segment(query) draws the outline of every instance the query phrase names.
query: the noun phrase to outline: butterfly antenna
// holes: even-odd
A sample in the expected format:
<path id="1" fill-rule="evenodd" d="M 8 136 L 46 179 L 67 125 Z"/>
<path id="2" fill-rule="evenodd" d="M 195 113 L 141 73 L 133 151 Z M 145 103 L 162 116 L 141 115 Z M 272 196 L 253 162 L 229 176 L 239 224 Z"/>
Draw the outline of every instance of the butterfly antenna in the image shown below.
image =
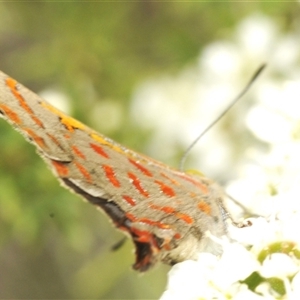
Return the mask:
<path id="1" fill-rule="evenodd" d="M 259 67 L 251 78 L 248 83 L 244 88 L 234 99 L 212 123 L 207 126 L 204 130 L 191 144 L 186 150 L 183 154 L 179 165 L 179 170 L 183 172 L 183 167 L 188 156 L 191 150 L 195 145 L 212 127 L 230 110 L 242 97 L 249 89 L 257 78 L 265 68 L 266 64 L 264 63 Z"/>

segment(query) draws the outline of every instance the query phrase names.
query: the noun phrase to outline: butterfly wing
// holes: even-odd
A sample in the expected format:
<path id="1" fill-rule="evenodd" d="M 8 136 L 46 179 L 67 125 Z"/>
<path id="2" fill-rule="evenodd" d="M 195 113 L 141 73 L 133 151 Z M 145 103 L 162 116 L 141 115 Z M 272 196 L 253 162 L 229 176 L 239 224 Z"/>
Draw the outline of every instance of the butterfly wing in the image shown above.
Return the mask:
<path id="1" fill-rule="evenodd" d="M 159 260 L 171 264 L 187 259 L 195 258 L 199 250 L 214 250 L 212 245 L 204 235 L 205 230 L 209 230 L 218 237 L 225 233 L 224 216 L 226 212 L 222 204 L 222 195 L 219 188 L 204 177 L 196 178 L 175 170 L 150 158 L 130 150 L 93 130 L 76 120 L 66 115 L 20 84 L 0 71 L 0 115 L 10 123 L 37 147 L 39 153 L 61 181 L 67 187 L 107 213 L 117 227 L 127 233 L 132 237 L 136 247 L 136 261 L 134 268 L 141 271 L 145 271 Z"/>

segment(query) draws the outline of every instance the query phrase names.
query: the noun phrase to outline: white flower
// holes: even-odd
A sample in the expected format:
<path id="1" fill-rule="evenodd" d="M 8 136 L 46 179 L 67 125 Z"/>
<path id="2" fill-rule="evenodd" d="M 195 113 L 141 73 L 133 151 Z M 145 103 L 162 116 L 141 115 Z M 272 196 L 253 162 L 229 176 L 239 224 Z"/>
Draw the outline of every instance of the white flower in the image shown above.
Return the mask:
<path id="1" fill-rule="evenodd" d="M 267 298 L 261 296 L 254 292 L 250 290 L 246 284 L 236 284 L 236 286 L 233 285 L 232 288 L 230 295 L 231 295 L 233 300 L 266 300 Z"/>
<path id="2" fill-rule="evenodd" d="M 298 270 L 299 272 L 299 263 L 298 263 L 294 260 L 289 255 L 281 253 L 273 253 L 264 259 L 262 266 L 259 272 L 263 277 L 268 278 L 272 277 L 283 278 L 294 275 Z"/>
<path id="3" fill-rule="evenodd" d="M 211 273 L 215 267 L 217 263 L 217 257 L 211 254 L 207 253 L 201 253 L 199 261 L 194 261 L 188 260 L 181 263 L 176 264 L 169 273 L 169 280 L 167 290 L 160 299 L 162 300 L 175 299 L 184 299 L 188 300 L 197 299 L 202 297 L 205 299 L 213 299 L 215 292 L 211 286 L 209 280 Z"/>
<path id="4" fill-rule="evenodd" d="M 254 254 L 249 251 L 244 247 L 241 244 L 225 242 L 223 245 L 223 253 L 217 264 L 214 269 L 212 276 L 212 280 L 218 289 L 223 291 L 227 291 L 233 283 L 237 282 L 237 281 L 246 279 L 249 276 L 255 271 L 259 270 L 259 263 L 256 258 Z"/>
<path id="5" fill-rule="evenodd" d="M 292 300 L 296 300 L 300 299 L 300 272 L 298 272 L 294 277 L 292 280 L 290 288 L 291 288 L 291 291 L 289 291 L 290 295 L 290 299 Z"/>

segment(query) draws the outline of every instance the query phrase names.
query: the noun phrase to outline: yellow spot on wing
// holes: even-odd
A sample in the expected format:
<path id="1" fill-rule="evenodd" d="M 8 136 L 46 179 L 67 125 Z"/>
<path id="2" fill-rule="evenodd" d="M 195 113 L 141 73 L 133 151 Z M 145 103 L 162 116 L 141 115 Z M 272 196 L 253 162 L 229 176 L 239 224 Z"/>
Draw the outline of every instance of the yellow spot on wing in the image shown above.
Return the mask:
<path id="1" fill-rule="evenodd" d="M 103 145 L 105 145 L 109 146 L 109 147 L 117 152 L 125 154 L 124 150 L 123 149 L 112 142 L 107 138 L 105 138 L 102 136 L 96 133 L 91 133 L 90 135 L 92 139 L 93 139 Z"/>
<path id="2" fill-rule="evenodd" d="M 60 117 L 62 125 L 63 124 L 70 132 L 74 131 L 74 127 L 76 129 L 80 129 L 85 130 L 87 127 L 82 123 L 73 118 L 66 115 L 62 112 L 46 102 L 42 101 L 41 104 L 43 106 L 47 109 L 55 114 Z"/>

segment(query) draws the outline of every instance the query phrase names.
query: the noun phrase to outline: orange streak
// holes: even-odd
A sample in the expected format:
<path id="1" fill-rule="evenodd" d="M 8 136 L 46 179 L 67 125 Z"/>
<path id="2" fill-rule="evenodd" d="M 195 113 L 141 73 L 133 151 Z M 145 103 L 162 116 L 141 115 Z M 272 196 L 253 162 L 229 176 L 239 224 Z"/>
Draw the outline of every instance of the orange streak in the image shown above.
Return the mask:
<path id="1" fill-rule="evenodd" d="M 86 158 L 84 154 L 74 145 L 72 147 L 73 152 L 78 156 L 83 159 L 85 159 Z"/>
<path id="2" fill-rule="evenodd" d="M 176 214 L 176 218 L 177 217 L 188 224 L 192 224 L 194 222 L 193 218 L 186 214 L 181 213 L 177 212 Z"/>
<path id="3" fill-rule="evenodd" d="M 206 194 L 208 193 L 208 190 L 207 186 L 196 180 L 186 175 L 179 175 L 181 178 L 193 184 L 199 188 L 200 188 L 203 193 Z"/>
<path id="4" fill-rule="evenodd" d="M 142 188 L 140 180 L 138 179 L 136 175 L 130 172 L 127 172 L 128 176 L 132 182 L 132 183 L 139 192 L 141 194 L 146 197 L 149 197 L 149 193 L 145 190 Z"/>
<path id="5" fill-rule="evenodd" d="M 44 126 L 41 120 L 37 118 L 32 110 L 28 105 L 23 97 L 19 92 L 16 87 L 17 83 L 14 79 L 10 78 L 7 78 L 6 81 L 7 86 L 8 86 L 15 97 L 19 102 L 20 106 L 29 114 L 33 121 L 39 126 L 43 128 L 44 128 Z"/>
<path id="6" fill-rule="evenodd" d="M 113 141 L 106 137 L 100 135 L 100 134 L 93 132 L 91 134 L 90 132 L 90 137 L 96 141 L 103 145 L 107 145 L 109 147 L 119 153 L 125 154 L 125 151 Z"/>
<path id="7" fill-rule="evenodd" d="M 58 140 L 51 134 L 47 133 L 48 137 L 58 146 L 61 148 L 62 148 Z"/>
<path id="8" fill-rule="evenodd" d="M 149 177 L 152 177 L 153 175 L 150 171 L 143 166 L 137 162 L 131 159 L 131 158 L 127 159 L 130 160 L 128 161 L 143 173 L 143 174 Z"/>
<path id="9" fill-rule="evenodd" d="M 104 168 L 105 174 L 106 176 L 109 181 L 116 187 L 120 187 L 120 183 L 116 177 L 115 174 L 114 169 L 108 165 L 102 165 L 103 170 Z"/>
<path id="10" fill-rule="evenodd" d="M 18 115 L 8 107 L 6 105 L 2 104 L 0 104 L 0 110 L 2 110 L 7 117 L 16 124 L 20 124 L 22 123 Z"/>
<path id="11" fill-rule="evenodd" d="M 141 218 L 137 220 L 139 221 L 137 222 L 139 222 L 147 224 L 158 227 L 162 229 L 168 229 L 172 227 L 168 224 L 165 224 L 161 222 L 157 221 L 154 221 L 150 219 L 146 218 Z"/>
<path id="12" fill-rule="evenodd" d="M 126 213 L 126 217 L 133 222 L 136 222 L 138 220 L 134 215 L 130 213 Z"/>
<path id="13" fill-rule="evenodd" d="M 126 217 L 132 221 L 133 222 L 138 222 L 147 224 L 153 226 L 158 227 L 162 229 L 169 229 L 172 227 L 168 224 L 165 224 L 161 222 L 157 221 L 154 221 L 150 219 L 146 218 L 136 218 L 133 214 L 127 213 L 126 212 Z"/>
<path id="14" fill-rule="evenodd" d="M 68 170 L 67 166 L 60 162 L 52 160 L 51 162 L 53 166 L 56 170 L 56 171 L 60 177 L 67 177 L 69 173 L 69 168 Z"/>
<path id="15" fill-rule="evenodd" d="M 92 181 L 91 178 L 90 174 L 89 173 L 83 165 L 82 165 L 76 161 L 74 161 L 75 165 L 77 168 L 86 179 L 86 180 L 90 182 Z"/>
<path id="16" fill-rule="evenodd" d="M 43 149 L 48 148 L 45 143 L 44 139 L 37 135 L 35 132 L 28 128 L 23 128 L 23 129 L 32 139 L 37 145 Z"/>
<path id="17" fill-rule="evenodd" d="M 152 203 L 149 207 L 155 210 L 158 210 L 166 213 L 167 214 L 171 214 L 175 215 L 178 219 L 180 219 L 188 224 L 192 224 L 194 222 L 193 218 L 186 214 L 181 213 L 176 211 L 173 207 L 169 206 L 160 206 L 153 204 Z"/>
<path id="18" fill-rule="evenodd" d="M 160 206 L 153 204 L 152 203 L 149 207 L 155 210 L 159 210 L 164 212 L 168 214 L 171 214 L 175 212 L 175 209 L 173 207 L 167 206 Z"/>
<path id="19" fill-rule="evenodd" d="M 103 150 L 103 148 L 98 145 L 91 143 L 90 144 L 91 148 L 98 154 L 106 158 L 109 158 L 108 154 Z"/>
<path id="20" fill-rule="evenodd" d="M 153 182 L 157 183 L 160 187 L 161 191 L 165 194 L 170 197 L 174 197 L 176 195 L 174 190 L 173 189 L 162 182 L 160 181 L 156 180 Z"/>
<path id="21" fill-rule="evenodd" d="M 126 195 L 123 195 L 122 197 L 126 202 L 132 206 L 135 206 L 136 205 L 136 201 L 131 197 Z"/>
<path id="22" fill-rule="evenodd" d="M 161 172 L 160 175 L 161 173 L 161 177 L 162 176 L 170 181 L 175 185 L 180 186 L 180 183 L 172 178 L 171 178 L 164 173 Z"/>

